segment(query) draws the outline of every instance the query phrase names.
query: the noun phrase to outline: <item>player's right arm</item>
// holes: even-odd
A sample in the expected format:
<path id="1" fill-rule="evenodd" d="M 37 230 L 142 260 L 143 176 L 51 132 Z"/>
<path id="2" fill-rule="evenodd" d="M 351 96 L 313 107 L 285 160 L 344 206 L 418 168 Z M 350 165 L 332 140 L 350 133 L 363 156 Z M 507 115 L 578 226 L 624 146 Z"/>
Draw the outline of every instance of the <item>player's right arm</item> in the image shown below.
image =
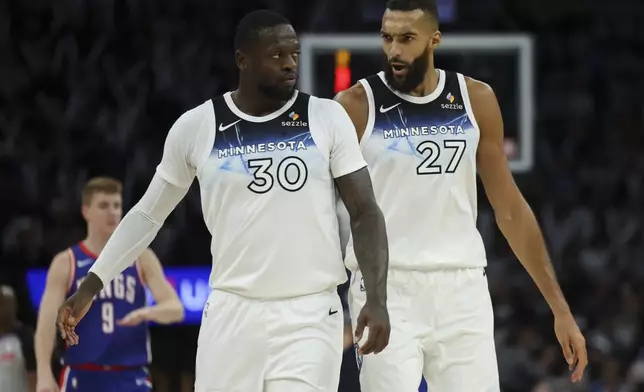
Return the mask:
<path id="1" fill-rule="evenodd" d="M 366 92 L 361 83 L 357 83 L 346 90 L 340 92 L 335 96 L 334 100 L 341 104 L 349 116 L 355 128 L 359 141 L 361 140 L 367 126 L 369 110 Z"/>
<path id="2" fill-rule="evenodd" d="M 60 253 L 55 256 L 48 270 L 45 289 L 40 305 L 35 336 L 35 349 L 37 372 L 37 392 L 51 392 L 58 391 L 58 387 L 51 368 L 52 354 L 54 350 L 56 339 L 56 314 L 58 309 L 64 302 L 70 285 L 71 263 L 69 252 L 65 251 Z"/>
<path id="3" fill-rule="evenodd" d="M 74 331 L 76 324 L 88 311 L 94 296 L 108 283 L 124 270 L 147 249 L 166 219 L 186 194 L 195 177 L 197 167 L 208 158 L 214 137 L 214 114 L 212 103 L 209 101 L 185 113 L 177 120 L 168 133 L 161 162 L 147 190 L 141 199 L 126 215 L 110 238 L 105 247 L 74 295 L 67 300 L 58 312 L 58 322 L 62 337 L 70 344 L 78 344 L 78 337 Z"/>

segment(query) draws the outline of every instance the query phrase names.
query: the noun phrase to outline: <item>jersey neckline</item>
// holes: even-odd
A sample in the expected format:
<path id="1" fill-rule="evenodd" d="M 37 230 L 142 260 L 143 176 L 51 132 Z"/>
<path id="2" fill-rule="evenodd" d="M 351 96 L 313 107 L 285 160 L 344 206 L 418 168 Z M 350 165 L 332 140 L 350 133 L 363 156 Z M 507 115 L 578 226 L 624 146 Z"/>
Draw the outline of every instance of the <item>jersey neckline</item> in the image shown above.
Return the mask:
<path id="1" fill-rule="evenodd" d="M 440 96 L 444 89 L 445 84 L 446 80 L 445 71 L 441 69 L 437 69 L 439 76 L 438 84 L 436 88 L 433 92 L 428 95 L 422 96 L 421 97 L 408 95 L 395 90 L 396 89 L 391 88 L 387 82 L 383 70 L 377 74 L 382 81 L 385 86 L 394 94 L 400 98 L 409 102 L 417 104 L 424 104 L 429 103 L 433 101 Z"/>
<path id="2" fill-rule="evenodd" d="M 85 243 L 85 241 L 82 241 L 78 243 L 78 245 L 79 249 L 83 252 L 89 257 L 96 259 L 98 258 L 98 255 L 89 249 Z"/>
<path id="3" fill-rule="evenodd" d="M 232 92 L 228 92 L 224 94 L 224 99 L 229 109 L 238 117 L 246 121 L 257 123 L 267 122 L 276 118 L 285 113 L 293 104 L 298 97 L 299 91 L 295 90 L 293 95 L 281 108 L 276 111 L 271 113 L 264 116 L 253 116 L 243 112 L 236 105 L 233 100 L 231 96 Z"/>

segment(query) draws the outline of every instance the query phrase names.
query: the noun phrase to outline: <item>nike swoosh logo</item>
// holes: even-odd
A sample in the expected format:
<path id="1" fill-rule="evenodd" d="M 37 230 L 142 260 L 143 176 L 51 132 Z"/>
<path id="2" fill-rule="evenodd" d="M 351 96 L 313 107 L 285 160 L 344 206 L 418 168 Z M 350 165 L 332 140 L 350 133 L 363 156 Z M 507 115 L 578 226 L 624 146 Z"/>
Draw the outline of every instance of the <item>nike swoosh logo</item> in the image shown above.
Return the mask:
<path id="1" fill-rule="evenodd" d="M 219 131 L 223 131 L 222 132 L 240 122 L 242 120 L 238 120 L 234 122 L 226 125 L 224 126 L 222 122 L 219 127 Z"/>
<path id="2" fill-rule="evenodd" d="M 82 268 L 87 266 L 92 263 L 93 263 L 94 260 L 92 259 L 86 259 L 82 260 L 79 260 L 77 263 L 78 268 Z"/>
<path id="3" fill-rule="evenodd" d="M 333 311 L 332 309 L 329 309 L 329 315 L 332 315 L 338 313 L 338 310 Z"/>
<path id="4" fill-rule="evenodd" d="M 380 111 L 381 113 L 385 113 L 396 107 L 401 104 L 400 102 L 398 103 L 393 105 L 386 108 L 384 108 L 381 104 Z"/>

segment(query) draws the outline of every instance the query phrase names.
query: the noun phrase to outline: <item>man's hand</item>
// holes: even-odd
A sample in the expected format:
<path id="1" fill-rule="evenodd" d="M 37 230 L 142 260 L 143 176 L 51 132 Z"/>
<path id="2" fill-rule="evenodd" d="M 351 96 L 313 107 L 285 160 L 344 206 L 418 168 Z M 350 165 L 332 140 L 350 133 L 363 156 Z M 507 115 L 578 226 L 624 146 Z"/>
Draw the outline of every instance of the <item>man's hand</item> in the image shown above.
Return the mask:
<path id="1" fill-rule="evenodd" d="M 37 381 L 36 392 L 59 392 L 59 387 L 52 374 L 47 375 L 49 376 L 38 376 Z"/>
<path id="2" fill-rule="evenodd" d="M 584 371 L 588 363 L 585 339 L 582 334 L 572 314 L 568 312 L 561 315 L 555 315 L 555 322 L 554 327 L 556 336 L 562 348 L 565 359 L 569 366 L 569 370 L 574 371 L 570 379 L 574 382 L 580 381 Z"/>
<path id="3" fill-rule="evenodd" d="M 59 309 L 57 319 L 57 325 L 62 338 L 64 340 L 70 345 L 77 345 L 79 341 L 79 338 L 75 331 L 76 326 L 89 310 L 93 300 L 94 295 L 80 290 L 79 290 L 67 299 Z"/>
<path id="4" fill-rule="evenodd" d="M 369 328 L 367 342 L 357 350 L 359 354 L 379 353 L 388 345 L 390 330 L 389 316 L 386 305 L 387 299 L 387 279 L 389 254 L 387 234 L 384 217 L 376 201 L 369 173 L 365 166 L 355 172 L 336 178 L 336 185 L 342 200 L 349 214 L 355 255 L 364 283 L 366 294 L 366 302 L 359 315 L 356 328 L 356 342 L 360 343 L 365 327 Z"/>
<path id="5" fill-rule="evenodd" d="M 555 332 L 571 370 L 573 370 L 572 381 L 579 381 L 587 364 L 587 356 L 584 339 L 570 311 L 558 282 L 540 229 L 536 217 L 517 186 L 512 175 L 504 149 L 503 119 L 498 101 L 491 87 L 477 80 L 466 78 L 466 83 L 475 117 L 480 129 L 480 138 L 477 150 L 477 169 L 486 193 L 493 208 L 498 226 L 515 254 L 535 283 L 551 309 L 555 310 Z"/>
<path id="6" fill-rule="evenodd" d="M 388 345 L 391 328 L 388 312 L 386 306 L 382 305 L 372 305 L 368 300 L 360 312 L 357 321 L 355 336 L 358 343 L 362 338 L 365 327 L 369 327 L 367 341 L 362 346 L 358 348 L 358 354 L 363 355 L 380 352 Z"/>
<path id="7" fill-rule="evenodd" d="M 150 308 L 146 307 L 137 309 L 129 313 L 123 318 L 117 321 L 117 325 L 124 326 L 136 326 L 140 324 L 149 320 L 149 313 Z"/>
<path id="8" fill-rule="evenodd" d="M 57 319 L 57 325 L 62 338 L 70 345 L 78 345 L 79 338 L 75 331 L 76 326 L 89 310 L 94 298 L 103 288 L 103 283 L 97 275 L 90 271 L 87 276 L 80 285 L 75 293 L 65 301 L 59 309 Z"/>

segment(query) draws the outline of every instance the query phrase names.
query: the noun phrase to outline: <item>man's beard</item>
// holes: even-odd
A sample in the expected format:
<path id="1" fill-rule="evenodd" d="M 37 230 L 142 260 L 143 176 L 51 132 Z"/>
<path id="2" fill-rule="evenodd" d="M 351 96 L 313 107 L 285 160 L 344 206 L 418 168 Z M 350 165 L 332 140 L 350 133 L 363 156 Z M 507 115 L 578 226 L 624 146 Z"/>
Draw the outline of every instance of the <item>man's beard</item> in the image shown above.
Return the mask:
<path id="1" fill-rule="evenodd" d="M 390 60 L 385 57 L 383 67 L 385 78 L 390 87 L 402 93 L 407 94 L 411 92 L 422 83 L 429 66 L 429 48 L 426 48 L 425 51 L 410 64 L 395 58 Z M 401 78 L 396 78 L 393 73 L 392 63 L 398 63 L 405 64 L 408 73 Z"/>

